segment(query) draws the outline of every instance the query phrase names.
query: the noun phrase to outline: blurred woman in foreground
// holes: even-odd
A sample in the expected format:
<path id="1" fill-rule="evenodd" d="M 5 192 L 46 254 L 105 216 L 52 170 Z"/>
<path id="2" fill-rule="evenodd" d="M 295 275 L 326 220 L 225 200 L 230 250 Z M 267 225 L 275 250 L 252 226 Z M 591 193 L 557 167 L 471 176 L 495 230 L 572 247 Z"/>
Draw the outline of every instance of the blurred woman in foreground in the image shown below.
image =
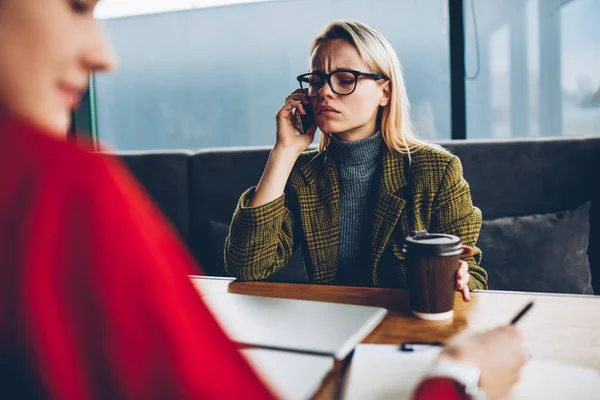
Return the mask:
<path id="1" fill-rule="evenodd" d="M 3 398 L 124 399 L 271 398 L 270 393 L 219 328 L 186 276 L 197 271 L 194 262 L 155 206 L 116 160 L 86 152 L 65 141 L 71 114 L 84 93 L 90 73 L 111 70 L 115 59 L 102 39 L 93 16 L 96 0 L 0 0 L 0 183 L 0 383 Z M 463 397 L 459 381 L 438 377 L 427 380 L 416 398 Z M 476 338 L 454 353 L 448 352 L 447 359 L 462 359 L 481 368 L 482 383 L 487 373 L 474 356 L 492 348 Z M 490 342 L 507 354 L 520 342 L 515 331 Z M 495 374 L 507 370 L 494 365 Z M 511 361 L 512 371 L 519 364 Z"/>
<path id="2" fill-rule="evenodd" d="M 1 373 L 3 397 L 7 392 L 20 398 L 99 399 L 270 398 L 268 391 L 214 321 L 186 276 L 199 271 L 171 228 L 135 182 L 115 160 L 82 151 L 66 141 L 72 110 L 77 106 L 86 89 L 90 73 L 111 70 L 116 60 L 99 32 L 93 13 L 96 1 L 66 0 L 0 0 L 0 221 L 0 267 L 2 272 L 0 317 Z"/>

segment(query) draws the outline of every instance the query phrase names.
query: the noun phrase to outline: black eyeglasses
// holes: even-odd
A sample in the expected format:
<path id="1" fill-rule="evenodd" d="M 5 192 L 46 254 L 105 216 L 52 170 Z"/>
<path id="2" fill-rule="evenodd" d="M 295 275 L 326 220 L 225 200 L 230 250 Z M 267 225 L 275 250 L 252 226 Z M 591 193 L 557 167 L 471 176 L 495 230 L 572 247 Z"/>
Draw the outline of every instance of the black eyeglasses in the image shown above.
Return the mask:
<path id="1" fill-rule="evenodd" d="M 327 74 L 317 71 L 300 75 L 297 78 L 301 88 L 309 97 L 314 97 L 318 96 L 322 87 L 328 82 L 333 92 L 339 95 L 348 95 L 353 93 L 357 86 L 358 78 L 361 76 L 376 80 L 389 79 L 383 75 L 375 73 L 367 73 L 354 70 L 344 69 L 339 69 Z"/>

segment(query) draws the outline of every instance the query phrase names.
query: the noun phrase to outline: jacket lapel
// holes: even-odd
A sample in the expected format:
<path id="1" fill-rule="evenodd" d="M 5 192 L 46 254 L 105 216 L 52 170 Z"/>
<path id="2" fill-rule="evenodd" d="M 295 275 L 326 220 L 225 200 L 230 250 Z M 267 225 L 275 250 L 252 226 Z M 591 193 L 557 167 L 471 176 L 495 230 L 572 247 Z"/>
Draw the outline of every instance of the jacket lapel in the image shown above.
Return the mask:
<path id="1" fill-rule="evenodd" d="M 304 166 L 301 170 L 304 182 L 293 182 L 298 197 L 303 231 L 312 263 L 314 267 L 313 272 L 313 279 L 319 282 L 333 282 L 336 278 L 337 267 L 339 262 L 340 212 L 340 195 L 338 178 L 334 161 L 324 152 L 315 157 Z"/>
<path id="2" fill-rule="evenodd" d="M 316 156 L 301 168 L 302 179 L 295 179 L 291 183 L 298 197 L 302 226 L 309 253 L 314 269 L 314 280 L 320 282 L 335 282 L 339 262 L 340 214 L 340 199 L 339 182 L 334 161 L 323 152 Z M 377 265 L 406 206 L 406 201 L 401 197 L 402 189 L 407 184 L 404 168 L 404 155 L 385 150 L 382 161 L 382 173 L 375 208 L 373 212 L 372 241 L 373 283 L 377 283 Z"/>
<path id="3" fill-rule="evenodd" d="M 373 283 L 377 284 L 377 266 L 401 215 L 405 208 L 406 202 L 400 195 L 402 188 L 407 184 L 404 168 L 404 155 L 396 152 L 386 151 L 383 157 L 382 174 L 375 207 L 373 214 L 372 241 Z"/>

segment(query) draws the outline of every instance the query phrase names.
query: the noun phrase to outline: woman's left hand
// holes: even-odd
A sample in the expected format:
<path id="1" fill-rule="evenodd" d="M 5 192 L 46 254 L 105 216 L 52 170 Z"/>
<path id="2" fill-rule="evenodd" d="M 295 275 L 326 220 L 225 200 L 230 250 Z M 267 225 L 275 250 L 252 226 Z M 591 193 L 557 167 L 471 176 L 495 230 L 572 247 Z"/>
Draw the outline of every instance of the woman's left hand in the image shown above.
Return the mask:
<path id="1" fill-rule="evenodd" d="M 470 279 L 470 275 L 468 271 L 468 264 L 464 261 L 461 260 L 459 268 L 456 275 L 456 285 L 457 291 L 461 292 L 464 301 L 469 303 L 470 299 L 470 291 L 467 285 Z"/>

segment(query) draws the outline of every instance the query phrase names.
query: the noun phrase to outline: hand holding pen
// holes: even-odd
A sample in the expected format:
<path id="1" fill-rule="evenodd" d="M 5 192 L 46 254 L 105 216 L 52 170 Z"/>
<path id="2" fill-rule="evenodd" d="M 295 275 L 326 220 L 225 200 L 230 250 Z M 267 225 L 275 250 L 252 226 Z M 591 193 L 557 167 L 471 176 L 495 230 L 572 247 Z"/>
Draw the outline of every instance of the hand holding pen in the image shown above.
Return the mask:
<path id="1" fill-rule="evenodd" d="M 486 332 L 470 336 L 461 336 L 452 341 L 442 350 L 438 362 L 444 362 L 444 360 L 453 360 L 470 364 L 480 369 L 479 387 L 485 392 L 487 399 L 501 399 L 506 398 L 513 386 L 520 379 L 520 371 L 530 357 L 524 346 L 522 334 L 515 325 L 531 309 L 534 303 L 530 302 L 507 324 Z"/>

